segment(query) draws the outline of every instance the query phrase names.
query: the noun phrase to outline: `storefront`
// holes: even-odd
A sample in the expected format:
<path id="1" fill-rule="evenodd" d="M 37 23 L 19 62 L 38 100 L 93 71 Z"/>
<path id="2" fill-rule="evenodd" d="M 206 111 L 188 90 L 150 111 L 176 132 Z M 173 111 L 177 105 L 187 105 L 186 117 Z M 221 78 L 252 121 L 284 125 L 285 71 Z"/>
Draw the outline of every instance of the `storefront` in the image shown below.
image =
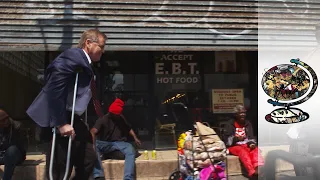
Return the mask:
<path id="1" fill-rule="evenodd" d="M 106 51 L 96 69 L 99 82 L 99 92 L 105 111 L 116 95 L 121 94 L 127 97 L 125 111 L 126 115 L 141 138 L 146 141 L 156 142 L 155 133 L 161 124 L 170 124 L 175 123 L 175 132 L 187 128 L 195 120 L 201 119 L 215 126 L 230 115 L 230 102 L 239 101 L 249 107 L 248 117 L 254 125 L 257 133 L 257 95 L 258 81 L 257 76 L 258 50 L 258 1 L 131 1 L 127 0 L 107 1 L 68 1 L 64 0 L 52 1 L 4 1 L 0 4 L 2 10 L 0 24 L 1 28 L 0 37 L 0 54 L 13 54 L 19 57 L 1 56 L 1 61 L 12 62 L 12 59 L 20 59 L 30 74 L 20 74 L 39 86 L 37 76 L 33 72 L 43 68 L 62 51 L 76 45 L 82 32 L 89 28 L 98 28 L 108 36 Z M 294 1 L 288 4 L 281 1 L 270 1 L 259 4 L 263 22 L 268 25 L 269 14 L 284 10 L 288 13 L 295 7 Z M 10 104 L 11 111 L 23 118 L 23 113 L 34 97 L 38 88 L 30 89 L 29 83 L 22 86 L 19 92 L 29 97 L 18 110 L 14 108 L 14 104 L 20 103 L 18 99 L 13 101 L 3 96 L 1 100 L 6 105 Z M 230 95 L 235 97 L 220 101 L 216 101 L 217 97 Z M 172 107 L 173 102 L 178 102 L 185 106 Z M 272 34 L 272 29 L 265 28 L 265 34 Z M 89 115 L 94 119 L 93 110 L 89 108 Z M 284 38 L 293 38 L 293 34 L 288 33 Z M 11 77 L 12 81 L 18 81 L 21 77 Z M 13 72 L 20 72 L 19 68 L 12 68 Z M 27 63 L 31 59 L 40 63 Z M 17 63 L 12 65 L 20 68 L 21 64 Z M 284 26 L 284 31 L 293 28 Z M 22 90 L 28 88 L 31 94 Z M 221 88 L 227 91 L 213 91 Z"/>
<path id="2" fill-rule="evenodd" d="M 240 93 L 239 102 L 230 103 L 226 102 L 221 102 L 222 107 L 233 105 L 237 103 L 243 103 L 250 109 L 248 115 L 251 118 L 256 117 L 256 109 L 250 106 L 256 107 L 256 103 L 257 99 L 256 94 L 257 81 L 255 77 L 257 73 L 255 68 L 249 68 L 249 63 L 251 67 L 257 66 L 257 52 L 251 51 L 242 52 L 228 51 L 209 52 L 193 51 L 166 51 L 150 52 L 142 51 L 132 52 L 107 52 L 103 55 L 100 68 L 101 95 L 104 103 L 105 110 L 117 95 L 122 94 L 126 100 L 124 114 L 142 139 L 146 141 L 152 141 L 157 148 L 175 147 L 172 136 L 174 136 L 168 127 L 161 130 L 161 125 L 169 125 L 175 124 L 174 129 L 177 137 L 180 131 L 191 129 L 194 121 L 203 121 L 208 122 L 211 126 L 218 127 L 220 122 L 231 116 L 232 118 L 232 107 L 219 109 L 218 103 L 213 100 L 217 99 L 215 90 L 224 89 L 229 90 L 240 89 Z M 257 121 L 255 119 L 252 124 L 257 125 Z"/>
<path id="3" fill-rule="evenodd" d="M 252 51 L 128 51 L 107 51 L 102 57 L 100 62 L 95 65 L 95 72 L 97 76 L 99 97 L 103 105 L 103 110 L 107 113 L 109 104 L 120 94 L 125 100 L 124 114 L 142 141 L 147 142 L 148 147 L 163 148 L 175 148 L 174 135 L 178 136 L 181 131 L 191 129 L 194 121 L 207 121 L 211 126 L 218 127 L 220 122 L 231 116 L 232 108 L 230 103 L 224 101 L 219 104 L 216 99 L 222 92 L 216 91 L 221 89 L 228 90 L 240 89 L 239 102 L 245 104 L 249 109 L 248 116 L 253 119 L 256 115 L 255 105 L 257 100 L 255 87 L 257 87 L 256 68 L 249 68 L 257 66 L 257 51 Z M 26 74 L 19 74 L 16 69 L 12 67 L 11 72 L 16 72 L 17 76 L 2 76 L 9 82 L 18 82 L 29 77 L 29 84 L 20 82 L 21 88 L 17 85 L 13 92 L 3 94 L 3 105 L 9 108 L 10 113 L 15 117 L 24 121 L 30 139 L 31 147 L 36 144 L 35 137 L 35 126 L 32 122 L 24 113 L 26 109 L 40 90 L 41 84 L 36 78 L 41 74 L 39 70 L 34 73 L 30 73 L 32 69 Z M 88 109 L 89 123 L 93 123 L 96 119 L 92 104 Z M 61 52 L 58 51 L 42 53 L 49 58 L 48 64 Z M 167 128 L 161 129 L 161 125 L 167 126 L 174 124 L 171 130 Z M 32 55 L 27 52 L 14 52 L 18 54 Z M 34 151 L 41 150 L 38 146 Z M 10 54 L 8 51 L 0 54 Z M 255 119 L 252 124 L 257 125 Z M 2 63 L 3 69 L 7 66 Z M 19 61 L 24 62 L 23 58 Z"/>

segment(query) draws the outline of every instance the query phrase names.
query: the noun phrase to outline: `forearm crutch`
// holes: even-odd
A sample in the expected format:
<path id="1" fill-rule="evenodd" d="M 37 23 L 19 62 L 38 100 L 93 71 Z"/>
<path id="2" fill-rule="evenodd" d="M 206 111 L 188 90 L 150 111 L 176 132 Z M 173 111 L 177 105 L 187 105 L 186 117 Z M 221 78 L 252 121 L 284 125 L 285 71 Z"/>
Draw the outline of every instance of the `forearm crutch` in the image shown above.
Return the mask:
<path id="1" fill-rule="evenodd" d="M 56 134 L 57 129 L 55 126 L 53 129 L 53 135 L 51 151 L 50 163 L 49 170 L 49 176 L 50 180 L 53 180 L 53 174 L 52 176 L 53 169 L 53 165 L 55 148 Z M 65 174 L 63 180 L 67 180 L 69 170 L 71 153 L 72 137 L 73 136 L 69 136 L 68 147 L 67 155 L 66 166 Z M 73 97 L 73 101 L 71 119 L 71 126 L 73 127 L 74 122 L 75 106 L 76 97 L 78 80 L 79 72 L 77 72 L 75 81 Z"/>

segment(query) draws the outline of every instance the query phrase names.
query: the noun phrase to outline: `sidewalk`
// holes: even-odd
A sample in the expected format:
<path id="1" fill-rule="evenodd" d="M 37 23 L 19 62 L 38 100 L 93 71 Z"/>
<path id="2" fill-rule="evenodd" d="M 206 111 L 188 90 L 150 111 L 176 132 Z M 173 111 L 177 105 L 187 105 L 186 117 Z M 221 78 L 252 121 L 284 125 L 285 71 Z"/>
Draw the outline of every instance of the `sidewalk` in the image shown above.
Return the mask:
<path id="1" fill-rule="evenodd" d="M 149 151 L 149 160 L 145 160 L 143 155 L 142 155 L 136 159 L 136 169 L 137 179 L 141 180 L 146 179 L 154 180 L 163 179 L 168 179 L 169 175 L 178 167 L 177 154 L 176 150 L 171 150 L 167 151 L 157 151 L 157 160 L 151 160 L 151 151 Z M 44 180 L 45 164 L 45 155 L 28 155 L 26 160 L 23 165 L 16 168 L 15 174 L 13 180 Z M 122 179 L 124 164 L 124 160 L 104 160 L 103 163 L 105 174 L 108 179 Z M 241 166 L 238 158 L 229 154 L 227 162 L 228 162 L 228 172 L 229 176 L 238 176 L 242 174 L 241 170 Z M 263 156 L 268 152 L 272 150 L 279 149 L 288 150 L 288 146 L 265 146 L 261 148 Z M 293 166 L 281 160 L 278 165 L 278 171 L 288 171 L 293 170 Z M 3 165 L 0 168 L 3 172 Z M 142 151 L 139 153 L 143 153 Z"/>

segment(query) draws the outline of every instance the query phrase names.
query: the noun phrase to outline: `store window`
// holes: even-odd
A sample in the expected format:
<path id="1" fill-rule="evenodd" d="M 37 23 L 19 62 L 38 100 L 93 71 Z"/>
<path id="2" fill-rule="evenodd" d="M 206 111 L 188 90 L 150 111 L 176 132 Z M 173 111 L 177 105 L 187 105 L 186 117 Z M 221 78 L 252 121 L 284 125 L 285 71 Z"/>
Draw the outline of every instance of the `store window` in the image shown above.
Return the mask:
<path id="1" fill-rule="evenodd" d="M 257 63 L 257 58 L 256 54 L 249 52 L 160 52 L 154 53 L 155 73 L 154 83 L 155 89 L 154 93 L 156 96 L 158 104 L 156 121 L 160 121 L 161 123 L 169 126 L 174 124 L 174 130 L 175 134 L 168 128 L 164 134 L 155 132 L 155 142 L 156 148 L 162 149 L 171 148 L 175 148 L 176 144 L 171 140 L 173 136 L 177 137 L 182 132 L 193 128 L 193 124 L 197 121 L 206 122 L 212 127 L 219 128 L 219 123 L 233 117 L 232 111 L 233 107 L 236 103 L 242 103 L 250 107 L 252 101 L 257 100 L 253 92 L 257 82 L 251 76 L 255 77 L 256 73 L 248 71 L 248 62 L 250 61 L 253 69 Z M 236 98 L 231 100 L 222 102 L 219 106 L 225 110 L 219 112 L 215 109 L 214 92 L 215 89 L 224 89 Z M 249 116 L 254 116 L 250 110 Z"/>
<path id="2" fill-rule="evenodd" d="M 193 106 L 197 92 L 202 89 L 201 64 L 201 53 L 197 52 L 185 52 L 173 51 L 171 52 L 157 52 L 153 53 L 154 69 L 154 79 L 153 83 L 154 87 L 154 92 L 157 104 L 156 115 L 155 142 L 155 147 L 158 149 L 167 149 L 176 147 L 176 138 L 179 134 L 181 132 L 192 128 L 194 119 L 193 120 L 192 112 Z"/>
<path id="3" fill-rule="evenodd" d="M 230 113 L 215 113 L 213 110 L 213 100 L 212 89 L 243 89 L 244 102 L 250 107 L 248 114 L 254 125 L 257 124 L 256 106 L 257 96 L 256 90 L 257 84 L 256 74 L 254 68 L 257 63 L 257 52 L 229 52 L 225 53 L 207 52 L 175 52 L 106 52 L 99 63 L 95 65 L 95 72 L 99 81 L 98 86 L 99 96 L 103 104 L 103 109 L 106 114 L 108 107 L 116 97 L 122 96 L 125 101 L 124 114 L 132 125 L 136 133 L 144 143 L 144 148 L 168 149 L 176 148 L 176 140 L 181 132 L 190 129 L 195 121 L 203 121 L 207 122 L 212 126 L 216 127 L 221 117 L 230 116 Z M 27 76 L 18 73 L 9 77 L 21 76 L 20 79 L 27 79 L 23 81 L 15 80 L 10 82 L 28 83 L 26 85 L 20 84 L 18 89 L 7 91 L 3 88 L 1 90 L 6 92 L 0 94 L 14 93 L 23 89 L 24 93 L 19 94 L 24 96 L 24 102 L 20 100 L 17 95 L 12 94 L 13 99 L 6 99 L 10 96 L 3 96 L 1 102 L 13 110 L 9 113 L 14 115 L 20 120 L 24 120 L 24 127 L 29 140 L 29 152 L 43 151 L 44 144 L 40 142 L 36 132 L 37 128 L 33 121 L 26 116 L 25 110 L 31 103 L 40 90 L 42 85 L 38 83 L 34 72 L 30 72 Z M 97 118 L 91 103 L 88 109 L 88 116 L 94 122 Z M 45 65 L 44 60 L 35 64 L 31 64 L 31 70 L 42 69 Z M 37 54 L 30 54 L 30 56 L 46 59 L 45 53 L 39 53 Z M 49 52 L 49 60 L 53 60 L 60 52 Z M 227 59 L 230 63 L 224 63 L 223 59 Z M 248 68 L 250 63 L 253 68 Z M 22 55 L 28 55 L 25 51 Z M 1 56 L 1 58 L 6 57 L 10 56 Z"/>
<path id="4" fill-rule="evenodd" d="M 150 78 L 151 62 L 148 58 L 148 52 L 107 52 L 103 57 L 101 69 L 101 80 L 103 92 L 102 98 L 104 103 L 105 113 L 110 105 L 116 97 L 121 97 L 125 102 L 123 113 L 128 121 L 132 125 L 133 129 L 142 141 L 152 141 L 152 131 L 153 121 L 150 115 L 150 105 L 151 89 L 149 81 Z"/>
<path id="5" fill-rule="evenodd" d="M 39 140 L 38 142 L 35 135 L 36 127 L 35 123 L 27 116 L 25 111 L 33 101 L 41 89 L 42 85 L 39 79 L 39 75 L 44 66 L 45 52 L 22 52 L 0 52 L 0 81 L 2 85 L 0 89 L 0 108 L 2 108 L 15 120 L 21 122 L 21 133 L 26 137 L 28 145 L 28 152 L 35 152 L 42 151 L 38 148 Z"/>

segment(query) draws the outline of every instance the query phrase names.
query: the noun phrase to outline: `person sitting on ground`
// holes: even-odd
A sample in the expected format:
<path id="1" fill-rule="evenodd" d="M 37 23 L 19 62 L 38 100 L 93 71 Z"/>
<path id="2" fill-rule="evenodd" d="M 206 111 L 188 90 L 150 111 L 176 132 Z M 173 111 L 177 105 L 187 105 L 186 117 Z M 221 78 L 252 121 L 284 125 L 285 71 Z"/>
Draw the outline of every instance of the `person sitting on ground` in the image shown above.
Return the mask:
<path id="1" fill-rule="evenodd" d="M 101 118 L 97 120 L 94 126 L 90 131 L 92 135 L 93 139 L 96 145 L 96 148 L 98 159 L 93 172 L 93 177 L 96 179 L 104 179 L 104 173 L 100 157 L 100 153 L 109 153 L 118 150 L 122 152 L 125 156 L 124 177 L 125 180 L 130 180 L 135 179 L 135 161 L 136 153 L 135 149 L 127 140 L 129 134 L 133 137 L 137 145 L 140 147 L 141 143 L 125 118 L 122 114 L 124 103 L 121 99 L 117 98 L 109 107 L 109 113 L 105 115 Z M 95 138 L 96 134 L 98 137 L 97 141 Z"/>
<path id="2" fill-rule="evenodd" d="M 11 180 L 14 172 L 15 167 L 20 164 L 25 160 L 26 156 L 26 147 L 25 142 L 28 142 L 22 137 L 24 137 L 21 133 L 20 131 L 21 123 L 17 121 L 12 120 L 7 113 L 2 109 L 0 109 L 0 164 L 5 166 L 4 171 L 2 179 L 5 180 Z"/>
<path id="3" fill-rule="evenodd" d="M 273 180 L 277 179 L 276 177 L 277 163 L 275 163 L 279 160 L 283 160 L 293 165 L 296 177 L 292 176 L 283 177 L 279 179 L 297 179 L 316 180 L 320 179 L 320 144 L 318 140 L 315 139 L 320 136 L 319 127 L 320 123 L 317 121 L 312 121 L 311 119 L 306 123 L 301 123 L 293 125 L 286 134 L 290 137 L 290 143 L 289 152 L 284 150 L 277 149 L 268 152 L 265 159 L 265 165 L 264 172 L 266 180 Z"/>
<path id="4" fill-rule="evenodd" d="M 241 105 L 237 105 L 234 109 L 235 119 L 229 120 L 226 125 L 223 139 L 230 153 L 231 154 L 239 157 L 240 160 L 246 169 L 250 178 L 254 178 L 258 177 L 259 172 L 264 163 L 263 158 L 258 149 L 256 140 L 253 134 L 252 124 L 246 119 L 246 109 Z"/>

